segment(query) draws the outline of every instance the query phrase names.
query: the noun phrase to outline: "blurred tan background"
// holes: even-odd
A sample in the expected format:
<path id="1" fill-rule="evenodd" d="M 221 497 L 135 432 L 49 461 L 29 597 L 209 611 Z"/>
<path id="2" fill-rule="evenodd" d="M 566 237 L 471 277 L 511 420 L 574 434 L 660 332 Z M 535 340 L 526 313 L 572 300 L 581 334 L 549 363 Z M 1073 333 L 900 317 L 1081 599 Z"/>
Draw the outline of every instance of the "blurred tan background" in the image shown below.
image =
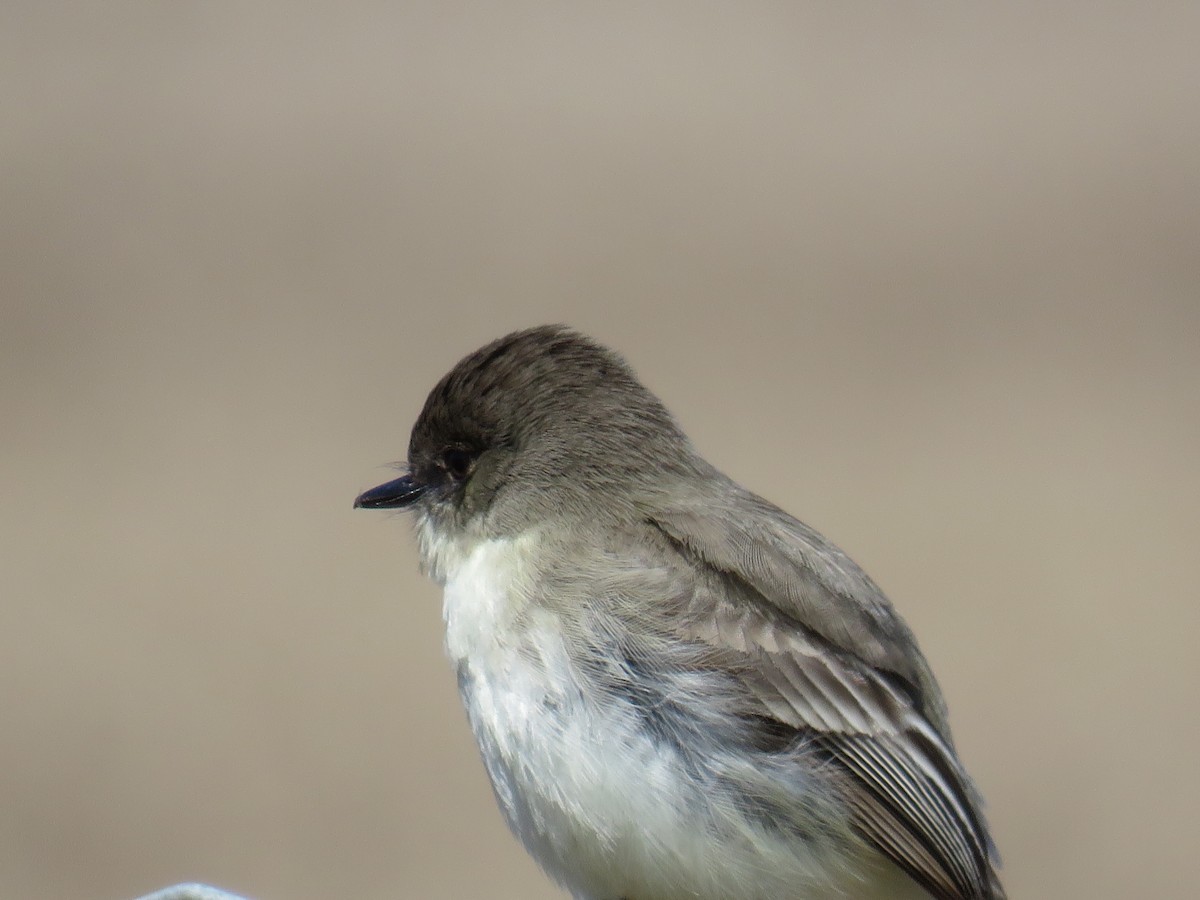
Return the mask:
<path id="1" fill-rule="evenodd" d="M 180 879 L 205 879 L 265 900 L 559 897 L 502 827 L 442 658 L 438 590 L 421 578 L 405 521 L 350 509 L 355 493 L 389 477 L 429 387 L 466 351 L 517 326 L 565 320 L 623 351 L 715 463 L 835 538 L 879 580 L 915 628 L 946 690 L 961 751 L 986 795 L 1013 898 L 1193 897 L 1199 873 L 1196 542 L 1200 518 L 1200 5 L 1059 5 L 511 4 L 349 3 L 321 12 L 286 4 L 7 4 L 0 18 L 0 461 L 0 896 L 8 900 L 121 900 Z"/>

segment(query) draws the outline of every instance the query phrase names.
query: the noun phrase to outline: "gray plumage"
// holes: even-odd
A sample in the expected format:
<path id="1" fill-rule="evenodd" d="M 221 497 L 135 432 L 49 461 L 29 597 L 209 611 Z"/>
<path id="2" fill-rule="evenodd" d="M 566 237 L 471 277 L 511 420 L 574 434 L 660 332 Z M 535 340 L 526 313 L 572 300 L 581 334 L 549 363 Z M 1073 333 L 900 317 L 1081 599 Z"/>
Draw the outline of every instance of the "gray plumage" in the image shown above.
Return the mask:
<path id="1" fill-rule="evenodd" d="M 925 896 L 945 900 L 1001 900 L 996 858 L 978 796 L 954 751 L 940 690 L 911 633 L 874 582 L 849 558 L 815 531 L 718 472 L 700 457 L 663 405 L 613 352 L 562 326 L 547 326 L 511 334 L 467 356 L 433 389 L 412 432 L 406 476 L 361 495 L 357 506 L 414 508 L 423 564 L 446 588 L 447 645 L 497 798 L 509 824 L 539 862 L 578 898 L 589 900 L 699 900 Z"/>

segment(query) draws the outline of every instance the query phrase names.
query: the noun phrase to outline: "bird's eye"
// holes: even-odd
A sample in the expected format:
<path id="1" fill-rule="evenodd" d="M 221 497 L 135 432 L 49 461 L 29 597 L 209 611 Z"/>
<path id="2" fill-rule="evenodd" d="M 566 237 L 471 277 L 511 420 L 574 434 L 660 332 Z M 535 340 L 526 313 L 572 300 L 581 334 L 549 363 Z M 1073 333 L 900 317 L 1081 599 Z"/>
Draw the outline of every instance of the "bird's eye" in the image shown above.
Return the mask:
<path id="1" fill-rule="evenodd" d="M 462 480 L 469 473 L 472 462 L 472 456 L 467 450 L 457 447 L 451 447 L 444 451 L 442 457 L 442 464 L 445 470 L 449 475 L 457 480 Z"/>

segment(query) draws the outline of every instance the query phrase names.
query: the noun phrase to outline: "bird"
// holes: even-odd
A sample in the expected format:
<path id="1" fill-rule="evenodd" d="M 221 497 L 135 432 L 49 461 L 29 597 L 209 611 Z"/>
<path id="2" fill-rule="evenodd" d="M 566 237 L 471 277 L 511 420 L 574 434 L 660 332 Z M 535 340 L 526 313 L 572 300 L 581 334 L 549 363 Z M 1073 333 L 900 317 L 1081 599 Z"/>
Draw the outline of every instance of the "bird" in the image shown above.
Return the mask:
<path id="1" fill-rule="evenodd" d="M 434 386 L 413 426 L 402 476 L 358 495 L 355 507 L 411 511 L 422 568 L 442 588 L 446 651 L 499 808 L 510 829 L 547 874 L 577 900 L 884 900 L 1002 900 L 1005 896 L 981 798 L 955 750 L 940 689 L 911 631 L 875 582 L 844 552 L 812 528 L 734 481 L 703 459 L 667 408 L 618 353 L 565 325 L 544 325 L 510 333 L 465 356 Z"/>

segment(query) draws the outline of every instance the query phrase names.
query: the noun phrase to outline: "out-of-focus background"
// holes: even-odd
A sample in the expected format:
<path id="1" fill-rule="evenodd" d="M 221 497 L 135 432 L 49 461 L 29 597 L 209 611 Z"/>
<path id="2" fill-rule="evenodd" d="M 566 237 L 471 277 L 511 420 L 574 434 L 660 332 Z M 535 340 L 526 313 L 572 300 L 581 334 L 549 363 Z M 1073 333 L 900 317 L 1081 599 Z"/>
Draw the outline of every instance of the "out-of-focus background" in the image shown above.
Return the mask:
<path id="1" fill-rule="evenodd" d="M 1189 897 L 1198 879 L 1197 536 L 1200 525 L 1200 7 L 1193 3 L 942 5 L 349 3 L 318 10 L 287 4 L 6 5 L 0 41 L 0 896 L 14 900 L 119 900 L 182 879 L 205 879 L 265 900 L 559 897 L 502 827 L 442 657 L 438 590 L 422 578 L 404 520 L 350 509 L 355 493 L 390 477 L 427 390 L 464 353 L 512 328 L 567 321 L 623 351 L 713 462 L 830 535 L 876 576 L 914 627 L 946 690 L 961 752 L 985 793 L 1013 898 Z"/>

